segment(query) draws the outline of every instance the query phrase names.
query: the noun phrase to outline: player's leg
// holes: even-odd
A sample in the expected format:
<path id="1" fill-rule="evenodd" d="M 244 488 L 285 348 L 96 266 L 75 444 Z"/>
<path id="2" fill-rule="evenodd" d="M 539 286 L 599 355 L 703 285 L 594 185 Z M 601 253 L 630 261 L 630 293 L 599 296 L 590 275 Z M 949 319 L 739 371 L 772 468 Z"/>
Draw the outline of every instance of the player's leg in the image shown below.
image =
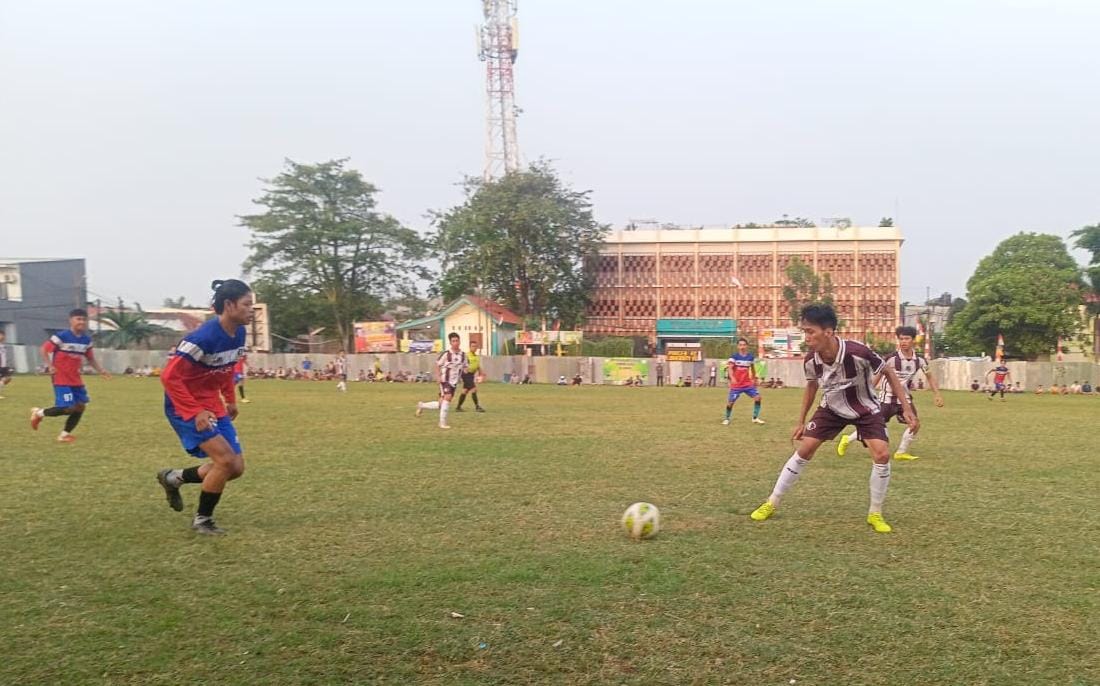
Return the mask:
<path id="1" fill-rule="evenodd" d="M 439 428 L 444 429 L 448 429 L 452 428 L 447 423 L 447 418 L 448 412 L 454 393 L 454 388 L 444 383 L 442 391 L 442 398 L 439 404 Z"/>
<path id="2" fill-rule="evenodd" d="M 893 529 L 883 520 L 882 512 L 891 476 L 890 454 L 888 440 L 876 439 L 867 439 L 867 445 L 873 461 L 869 480 L 870 500 L 867 522 L 879 533 L 889 533 Z"/>
<path id="3" fill-rule="evenodd" d="M 473 383 L 472 389 L 470 390 L 471 396 L 475 406 L 475 412 L 485 412 L 484 408 L 481 406 L 479 402 L 477 384 L 476 386 L 476 379 Z"/>
<path id="4" fill-rule="evenodd" d="M 86 408 L 85 403 L 78 403 L 69 409 L 64 427 L 57 440 L 60 442 L 71 442 L 74 440 L 72 434 L 81 419 Z"/>
<path id="5" fill-rule="evenodd" d="M 798 447 L 781 469 L 772 492 L 765 503 L 752 512 L 750 516 L 754 521 L 764 521 L 772 515 L 783 497 L 787 492 L 799 479 L 802 472 L 809 462 L 822 442 L 819 438 L 803 436 Z"/>
<path id="6" fill-rule="evenodd" d="M 760 419 L 760 415 L 762 406 L 762 397 L 756 388 L 752 388 L 747 391 L 747 393 L 754 401 L 752 420 L 752 423 L 757 424 L 765 424 L 764 420 Z"/>
<path id="7" fill-rule="evenodd" d="M 440 401 L 436 400 L 437 401 L 419 401 L 417 404 L 416 416 L 420 416 L 423 410 L 436 410 L 440 408 Z"/>
<path id="8" fill-rule="evenodd" d="M 727 402 L 725 410 L 725 418 L 722 424 L 726 426 L 730 424 L 733 407 L 740 396 L 740 391 L 734 390 L 731 389 L 728 394 Z"/>
<path id="9" fill-rule="evenodd" d="M 910 453 L 910 448 L 912 443 L 916 438 L 917 432 L 910 429 L 907 424 L 899 443 L 898 448 L 894 455 L 894 459 L 903 461 L 920 459 L 919 457 Z M 906 423 L 899 409 L 897 416 L 898 422 L 905 424 Z M 916 406 L 911 404 L 914 414 L 916 414 Z"/>
<path id="10" fill-rule="evenodd" d="M 242 476 L 245 470 L 243 455 L 239 452 L 239 446 L 232 445 L 225 435 L 219 435 L 202 443 L 200 448 L 211 460 L 202 476 L 202 485 L 198 507 L 191 528 L 202 534 L 223 534 L 225 530 L 218 528 L 213 519 L 213 513 L 228 482 Z M 219 421 L 232 425 L 226 417 Z"/>

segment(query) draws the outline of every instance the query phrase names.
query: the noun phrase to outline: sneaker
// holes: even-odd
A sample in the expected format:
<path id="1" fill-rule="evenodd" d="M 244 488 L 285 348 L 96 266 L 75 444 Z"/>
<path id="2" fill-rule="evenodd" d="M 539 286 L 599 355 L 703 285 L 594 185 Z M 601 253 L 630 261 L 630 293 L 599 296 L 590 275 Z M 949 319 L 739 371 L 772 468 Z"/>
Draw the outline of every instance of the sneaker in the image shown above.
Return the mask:
<path id="1" fill-rule="evenodd" d="M 74 443 L 76 440 L 75 436 L 71 434 L 65 435 L 59 435 L 56 440 L 60 443 Z"/>
<path id="2" fill-rule="evenodd" d="M 844 434 L 841 438 L 837 445 L 836 451 L 838 456 L 842 457 L 845 455 L 849 445 L 851 441 L 851 436 L 848 434 Z"/>
<path id="3" fill-rule="evenodd" d="M 438 426 L 440 429 L 447 430 L 451 429 L 452 427 L 448 425 L 442 425 L 442 424 Z"/>
<path id="4" fill-rule="evenodd" d="M 727 426 L 730 424 L 730 420 L 727 418 L 722 421 L 722 425 Z"/>
<path id="5" fill-rule="evenodd" d="M 485 412 L 484 408 L 478 406 L 475 408 L 475 412 L 478 413 L 485 413 Z"/>
<path id="6" fill-rule="evenodd" d="M 246 398 L 242 398 L 240 401 L 240 403 L 244 404 L 248 404 L 252 401 Z"/>
<path id="7" fill-rule="evenodd" d="M 415 414 L 416 417 L 420 417 L 422 413 L 423 409 L 422 405 L 418 404 L 416 409 Z"/>
<path id="8" fill-rule="evenodd" d="M 907 453 L 896 452 L 893 457 L 894 460 L 903 461 L 910 461 L 920 459 L 919 457 L 911 454 Z"/>
<path id="9" fill-rule="evenodd" d="M 750 514 L 751 519 L 755 521 L 764 521 L 774 514 L 775 508 L 768 500 Z"/>
<path id="10" fill-rule="evenodd" d="M 764 420 L 757 418 L 753 418 L 751 423 L 762 425 L 766 423 Z"/>
<path id="11" fill-rule="evenodd" d="M 170 484 L 169 477 L 172 471 L 171 469 L 164 469 L 157 473 L 156 477 L 158 482 L 163 488 L 165 492 L 169 506 L 174 510 L 178 512 L 183 510 L 183 503 L 179 488 Z"/>
<path id="12" fill-rule="evenodd" d="M 461 413 L 466 411 L 463 408 L 459 407 L 458 407 L 454 409 L 454 412 Z"/>
<path id="13" fill-rule="evenodd" d="M 32 413 L 30 422 L 32 430 L 37 430 L 39 425 L 42 421 L 44 417 L 43 417 L 38 414 L 41 410 L 41 408 L 34 407 L 36 408 L 32 408 Z"/>
<path id="14" fill-rule="evenodd" d="M 204 517 L 196 516 L 193 521 L 191 528 L 197 533 L 205 535 L 224 535 L 227 531 L 217 526 L 212 517 Z"/>
<path id="15" fill-rule="evenodd" d="M 884 521 L 883 516 L 879 512 L 868 514 L 867 523 L 873 527 L 876 533 L 888 533 L 892 532 L 892 527 Z"/>

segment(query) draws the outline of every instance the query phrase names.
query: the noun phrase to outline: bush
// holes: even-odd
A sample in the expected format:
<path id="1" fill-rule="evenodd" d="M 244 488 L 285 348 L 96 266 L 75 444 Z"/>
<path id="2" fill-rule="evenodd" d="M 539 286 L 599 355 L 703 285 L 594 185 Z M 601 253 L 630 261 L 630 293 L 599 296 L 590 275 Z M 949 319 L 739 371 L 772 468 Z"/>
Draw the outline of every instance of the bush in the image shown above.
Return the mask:
<path id="1" fill-rule="evenodd" d="M 634 357 L 634 342 L 632 338 L 613 337 L 596 340 L 585 339 L 582 343 L 581 354 L 590 357 Z"/>

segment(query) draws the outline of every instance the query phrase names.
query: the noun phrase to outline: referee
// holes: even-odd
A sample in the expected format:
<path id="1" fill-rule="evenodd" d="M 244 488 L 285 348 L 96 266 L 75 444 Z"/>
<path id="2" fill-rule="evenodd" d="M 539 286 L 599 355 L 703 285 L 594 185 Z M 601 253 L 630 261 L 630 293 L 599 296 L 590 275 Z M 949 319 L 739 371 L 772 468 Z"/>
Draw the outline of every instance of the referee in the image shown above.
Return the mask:
<path id="1" fill-rule="evenodd" d="M 475 412 L 482 413 L 486 411 L 480 405 L 477 392 L 476 377 L 480 369 L 480 359 L 475 346 L 471 343 L 469 352 L 467 353 L 468 365 L 466 372 L 462 374 L 462 379 L 463 389 L 458 400 L 456 412 L 463 412 L 462 407 L 468 394 L 472 394 L 472 398 L 475 406 Z"/>

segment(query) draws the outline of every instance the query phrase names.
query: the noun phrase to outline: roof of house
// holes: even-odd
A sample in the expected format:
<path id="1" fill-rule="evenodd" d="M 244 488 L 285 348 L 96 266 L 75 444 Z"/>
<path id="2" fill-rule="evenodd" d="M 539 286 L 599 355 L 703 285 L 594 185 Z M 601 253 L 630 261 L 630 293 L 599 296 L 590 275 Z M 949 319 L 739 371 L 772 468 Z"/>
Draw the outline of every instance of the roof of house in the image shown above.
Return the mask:
<path id="1" fill-rule="evenodd" d="M 442 310 L 435 314 L 401 323 L 396 328 L 400 330 L 421 326 L 427 323 L 445 318 L 463 304 L 467 304 L 483 311 L 490 316 L 498 326 L 519 327 L 522 323 L 522 319 L 516 314 L 507 308 L 495 302 L 479 296 L 464 295 L 445 306 Z"/>

